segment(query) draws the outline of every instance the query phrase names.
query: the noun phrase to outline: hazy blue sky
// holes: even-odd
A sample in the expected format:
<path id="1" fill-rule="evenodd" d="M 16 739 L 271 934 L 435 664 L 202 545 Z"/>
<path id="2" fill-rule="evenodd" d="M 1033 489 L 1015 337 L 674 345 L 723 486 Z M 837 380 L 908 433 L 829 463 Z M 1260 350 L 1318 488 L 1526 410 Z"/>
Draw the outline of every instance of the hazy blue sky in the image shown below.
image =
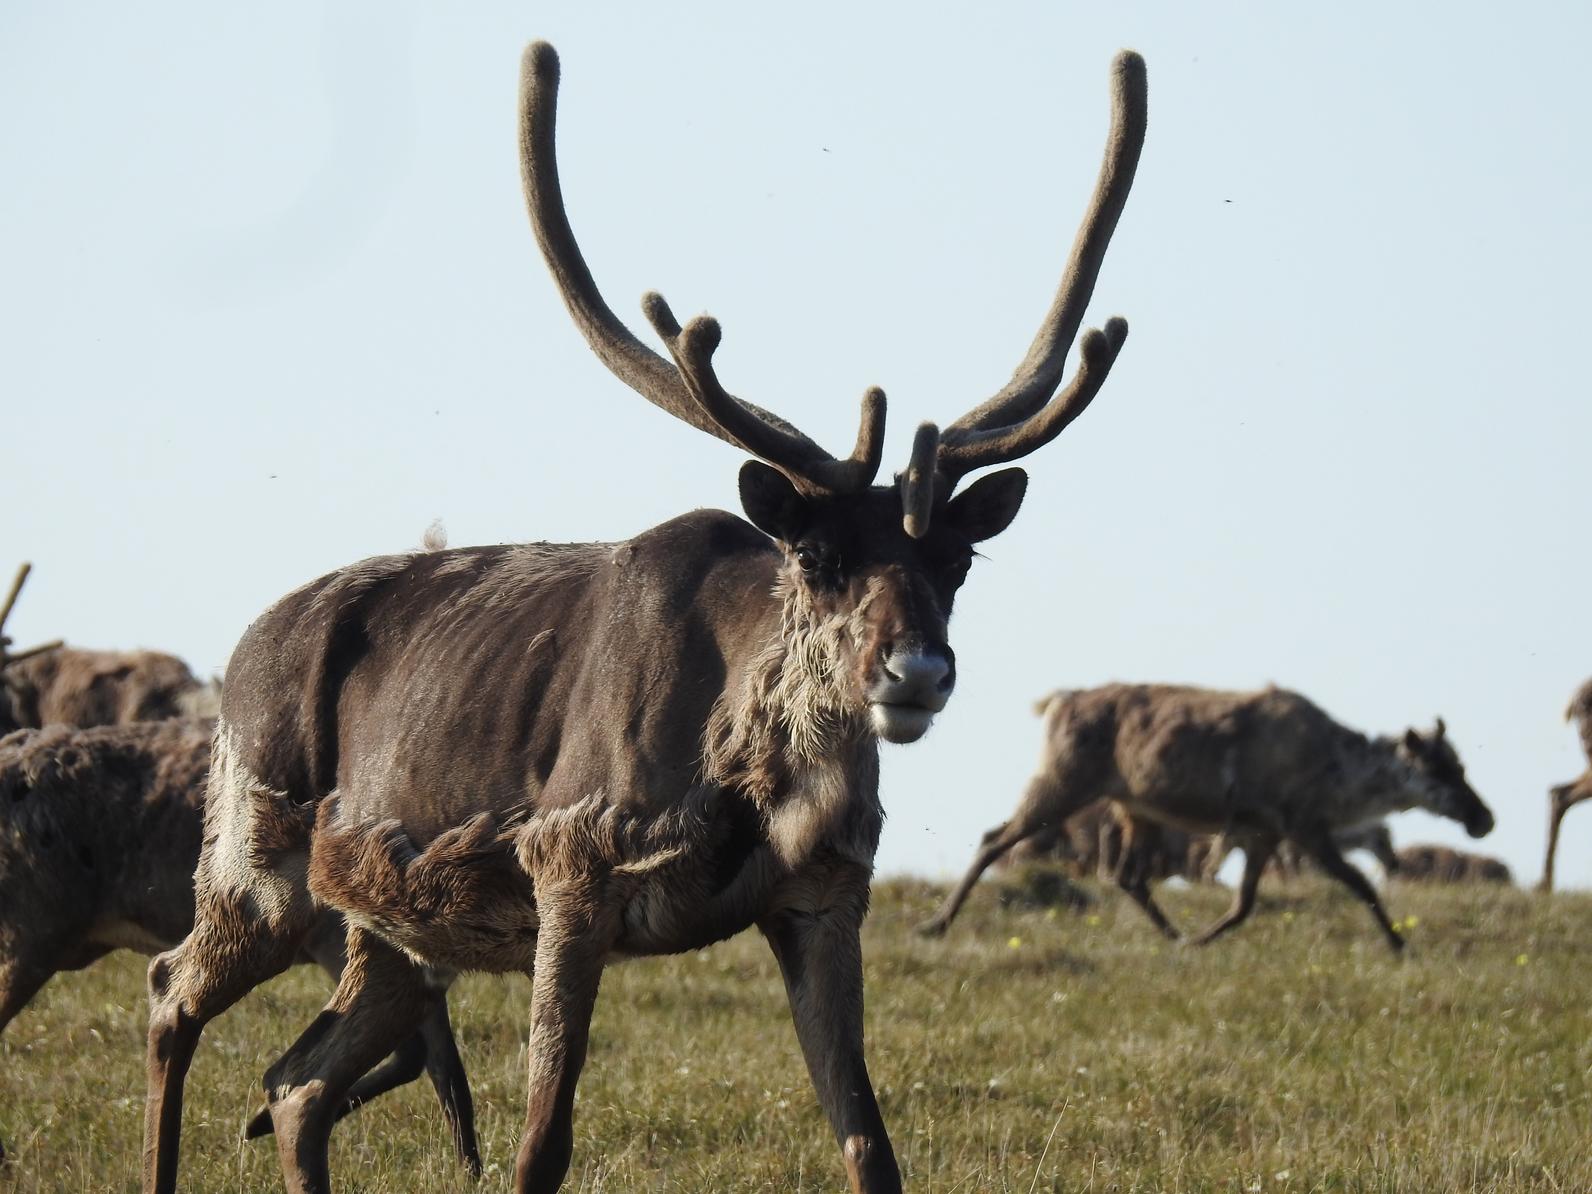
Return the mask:
<path id="1" fill-rule="evenodd" d="M 601 286 L 637 328 L 643 289 L 723 319 L 720 373 L 734 391 L 783 413 L 831 448 L 850 445 L 859 393 L 875 382 L 891 395 L 887 468 L 901 467 L 917 420 L 949 421 L 999 387 L 1024 351 L 1048 302 L 1098 162 L 1107 120 L 1106 65 L 1121 45 L 1149 61 L 1151 125 L 1138 180 L 1102 275 L 1090 322 L 1121 312 L 1134 330 L 1105 390 L 1086 416 L 1033 459 L 1026 509 L 974 569 L 952 625 L 961 684 L 935 731 L 913 748 L 885 748 L 883 870 L 949 874 L 1014 803 L 1039 747 L 1030 701 L 1047 690 L 1124 679 L 1297 687 L 1352 726 L 1387 733 L 1441 713 L 1500 825 L 1487 843 L 1529 881 L 1539 872 L 1547 786 L 1584 766 L 1561 710 L 1592 665 L 1586 333 L 1592 228 L 1592 18 L 1586 5 L 1215 4 L 767 5 L 14 3 L 0 7 L 0 312 L 6 441 L 0 567 L 31 557 L 38 571 L 12 621 L 18 639 L 164 648 L 218 671 L 247 621 L 290 587 L 355 558 L 411 547 L 438 517 L 454 543 L 624 537 L 693 506 L 734 505 L 738 453 L 654 410 L 603 371 L 567 320 L 526 228 L 515 165 L 515 76 L 523 42 L 541 35 L 562 51 L 560 153 L 570 214 Z M 1567 820 L 1563 878 L 1592 881 L 1592 810 Z M 1465 841 L 1458 827 L 1411 815 L 1395 826 L 1401 840 Z"/>

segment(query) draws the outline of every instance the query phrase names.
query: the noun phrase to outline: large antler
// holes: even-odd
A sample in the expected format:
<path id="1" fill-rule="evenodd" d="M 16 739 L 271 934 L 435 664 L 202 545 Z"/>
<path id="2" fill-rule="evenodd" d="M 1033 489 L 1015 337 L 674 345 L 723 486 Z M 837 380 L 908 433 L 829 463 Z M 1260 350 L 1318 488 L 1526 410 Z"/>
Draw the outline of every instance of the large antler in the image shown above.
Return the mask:
<path id="1" fill-rule="evenodd" d="M 1147 125 L 1146 64 L 1136 52 L 1122 51 L 1112 67 L 1112 125 L 1095 190 L 1076 237 L 1055 299 L 1026 356 L 1006 385 L 991 398 L 944 429 L 940 436 L 935 475 L 928 480 L 942 499 L 948 497 L 957 480 L 974 469 L 1017 459 L 1048 443 L 1087 407 L 1104 381 L 1127 335 L 1127 321 L 1113 317 L 1102 330 L 1089 330 L 1080 342 L 1080 369 L 1063 391 L 1054 395 L 1064 373 L 1067 356 L 1092 294 L 1104 256 L 1132 183 Z M 903 479 L 903 506 L 907 511 L 931 509 L 937 494 L 915 492 L 908 477 Z"/>
<path id="2" fill-rule="evenodd" d="M 710 360 L 722 337 L 717 321 L 698 315 L 681 328 L 661 296 L 651 292 L 642 300 L 645 315 L 671 351 L 673 365 L 636 338 L 605 303 L 582 256 L 565 213 L 556 163 L 555 132 L 559 61 L 553 47 L 539 40 L 528 47 L 522 60 L 520 142 L 523 185 L 530 218 L 539 245 L 572 318 L 598 357 L 618 378 L 666 412 L 773 464 L 805 490 L 851 493 L 869 487 L 879 466 L 885 415 L 884 394 L 875 387 L 864 394 L 857 447 L 848 459 L 837 459 L 783 419 L 725 392 L 716 377 Z"/>
<path id="3" fill-rule="evenodd" d="M 36 646 L 15 654 L 8 651 L 11 639 L 3 634 L 4 626 L 31 571 L 32 563 L 25 562 L 20 565 L 0 612 L 0 668 L 63 646 L 63 640 L 57 640 Z"/>

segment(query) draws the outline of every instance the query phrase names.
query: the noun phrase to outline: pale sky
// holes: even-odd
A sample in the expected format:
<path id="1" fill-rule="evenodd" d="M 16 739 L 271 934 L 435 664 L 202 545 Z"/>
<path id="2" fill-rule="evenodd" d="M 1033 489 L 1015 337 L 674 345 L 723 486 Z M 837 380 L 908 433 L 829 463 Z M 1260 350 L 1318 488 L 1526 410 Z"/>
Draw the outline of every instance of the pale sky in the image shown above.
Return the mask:
<path id="1" fill-rule="evenodd" d="M 734 506 L 738 452 L 659 413 L 604 372 L 566 318 L 522 214 L 515 154 L 515 77 L 523 43 L 544 36 L 561 50 L 560 156 L 570 216 L 601 287 L 637 331 L 645 288 L 724 322 L 718 370 L 731 390 L 785 415 L 834 451 L 850 448 L 862 389 L 879 383 L 891 398 L 886 470 L 902 468 L 918 420 L 951 421 L 1004 383 L 1045 311 L 1094 176 L 1107 126 L 1107 63 L 1120 46 L 1137 47 L 1149 62 L 1150 128 L 1137 181 L 1100 279 L 1089 322 L 1120 312 L 1133 332 L 1104 390 L 1085 416 L 1034 457 L 1024 512 L 973 569 L 951 629 L 961 677 L 951 705 L 922 743 L 884 750 L 882 871 L 951 875 L 1016 801 L 1040 745 L 1030 702 L 1045 691 L 1117 679 L 1296 688 L 1357 729 L 1392 733 L 1441 715 L 1500 827 L 1483 843 L 1419 814 L 1395 822 L 1395 838 L 1474 845 L 1534 882 L 1541 866 L 1547 787 L 1585 766 L 1562 708 L 1592 666 L 1587 480 L 1592 427 L 1582 345 L 1592 264 L 1592 85 L 1585 64 L 1592 14 L 1584 4 L 988 4 L 411 4 L 11 3 L 0 7 L 0 310 L 7 459 L 0 471 L 0 572 L 31 558 L 37 570 L 9 628 L 18 640 L 164 649 L 218 672 L 247 622 L 292 586 L 359 557 L 413 547 L 439 517 L 452 543 L 623 538 L 694 506 Z M 1566 886 L 1592 883 L 1592 810 L 1568 817 L 1560 873 Z"/>

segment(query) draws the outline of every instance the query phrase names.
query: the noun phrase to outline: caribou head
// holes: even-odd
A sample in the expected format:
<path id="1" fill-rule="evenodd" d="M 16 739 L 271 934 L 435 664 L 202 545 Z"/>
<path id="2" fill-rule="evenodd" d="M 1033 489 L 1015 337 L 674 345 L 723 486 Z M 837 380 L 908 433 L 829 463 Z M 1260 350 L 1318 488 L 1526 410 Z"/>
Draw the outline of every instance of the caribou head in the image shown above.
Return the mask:
<path id="1" fill-rule="evenodd" d="M 1406 731 L 1398 747 L 1398 756 L 1414 773 L 1414 789 L 1421 794 L 1420 807 L 1460 823 L 1471 837 L 1478 838 L 1490 833 L 1495 823 L 1494 815 L 1467 781 L 1464 767 L 1455 749 L 1446 736 L 1446 725 L 1439 716 L 1432 731 L 1424 735 L 1412 728 Z"/>
<path id="2" fill-rule="evenodd" d="M 973 471 L 1022 458 L 1050 441 L 1086 408 L 1099 390 L 1126 338 L 1127 322 L 1117 317 L 1082 335 L 1079 368 L 1063 387 L 1066 363 L 1136 169 L 1147 122 L 1144 60 L 1130 51 L 1118 55 L 1112 71 L 1112 126 L 1098 181 L 1053 304 L 1021 365 L 1001 391 L 943 429 L 926 422 L 917 429 L 909 462 L 889 485 L 874 485 L 880 464 L 887 401 L 881 389 L 869 388 L 862 398 L 859 434 L 850 456 L 838 459 L 780 417 L 727 392 L 716 375 L 712 358 L 722 336 L 717 320 L 702 314 L 681 325 L 662 296 L 652 291 L 642 298 L 643 314 L 666 348 L 667 358 L 646 346 L 616 317 L 596 287 L 565 214 L 554 151 L 558 59 L 552 47 L 539 41 L 527 48 L 521 68 L 521 163 L 526 200 L 538 243 L 577 327 L 613 374 L 665 411 L 757 458 L 741 468 L 739 491 L 747 519 L 778 543 L 786 558 L 781 580 L 796 627 L 827 647 L 819 668 L 831 678 L 833 701 L 887 742 L 918 740 L 948 700 L 955 683 L 955 658 L 947 640 L 947 619 L 978 542 L 996 535 L 1014 519 L 1026 489 L 1026 474 L 1017 467 L 990 474 L 957 491 L 960 482 Z"/>

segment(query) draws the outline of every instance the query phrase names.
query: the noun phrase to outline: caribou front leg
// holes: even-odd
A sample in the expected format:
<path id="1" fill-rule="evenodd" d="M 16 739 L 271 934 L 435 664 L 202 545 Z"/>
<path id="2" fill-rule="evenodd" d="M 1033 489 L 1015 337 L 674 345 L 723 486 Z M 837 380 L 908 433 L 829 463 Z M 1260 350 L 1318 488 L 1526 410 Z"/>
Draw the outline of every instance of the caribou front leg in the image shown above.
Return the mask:
<path id="1" fill-rule="evenodd" d="M 529 1069 L 527 1121 L 516 1163 L 515 1188 L 518 1194 L 553 1194 L 563 1183 L 573 1152 L 573 1106 L 576 1086 L 586 1056 L 590 1024 L 603 968 L 613 937 L 599 893 L 579 883 L 561 883 L 553 887 L 538 879 L 536 893 L 539 922 L 532 988 L 532 1024 L 528 1045 Z"/>
<path id="2" fill-rule="evenodd" d="M 1405 938 L 1394 927 L 1374 887 L 1359 869 L 1345 859 L 1326 831 L 1320 831 L 1300 842 L 1325 872 L 1348 887 L 1370 910 L 1395 954 L 1400 954 L 1405 946 Z"/>
<path id="3" fill-rule="evenodd" d="M 1192 942 L 1196 945 L 1205 945 L 1243 922 L 1252 912 L 1261 880 L 1268 863 L 1277 849 L 1278 841 L 1274 836 L 1251 837 L 1242 843 L 1245 857 L 1245 866 L 1239 887 L 1227 912 Z"/>
<path id="4" fill-rule="evenodd" d="M 782 893 L 779 908 L 760 923 L 784 976 L 796 1031 L 817 1095 L 841 1147 L 852 1191 L 856 1194 L 893 1194 L 901 1189 L 900 1175 L 865 1064 L 863 1044 L 863 980 L 859 926 L 867 909 L 869 872 L 860 865 L 846 864 L 818 877 L 794 879 Z"/>

